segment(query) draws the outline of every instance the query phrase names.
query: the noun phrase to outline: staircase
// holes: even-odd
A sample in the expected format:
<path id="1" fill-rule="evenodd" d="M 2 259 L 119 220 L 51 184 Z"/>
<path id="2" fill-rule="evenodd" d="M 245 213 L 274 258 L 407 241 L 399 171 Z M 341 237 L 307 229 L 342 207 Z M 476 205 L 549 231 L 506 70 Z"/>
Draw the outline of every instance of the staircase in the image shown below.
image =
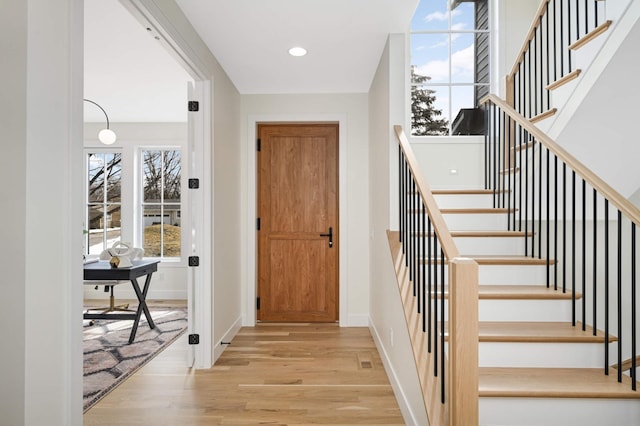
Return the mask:
<path id="1" fill-rule="evenodd" d="M 636 259 L 635 227 L 640 223 L 640 211 L 528 121 L 497 98 L 489 96 L 489 117 L 505 114 L 500 126 L 488 130 L 486 150 L 494 155 L 486 189 L 462 190 L 430 190 L 401 128 L 396 127 L 400 148 L 400 232 L 389 232 L 389 240 L 430 424 L 435 425 L 479 424 L 498 425 L 615 425 L 640 424 L 640 393 L 634 376 L 639 363 L 636 347 L 636 262 L 623 265 L 623 258 Z M 631 240 L 621 233 L 631 228 Z M 459 270 L 471 264 L 478 270 Z M 507 138 L 509 128 L 518 137 Z M 466 402 L 455 400 L 460 393 Z"/>
<path id="2" fill-rule="evenodd" d="M 479 266 L 479 370 L 480 424 L 596 425 L 640 423 L 640 393 L 631 389 L 631 379 L 626 375 L 620 384 L 613 369 L 608 377 L 601 372 L 604 362 L 602 346 L 606 343 L 614 353 L 617 340 L 612 334 L 606 340 L 603 331 L 572 325 L 572 293 L 546 287 L 547 259 L 527 256 L 521 231 L 507 231 L 507 215 L 499 209 L 486 208 L 493 203 L 493 190 L 434 191 L 434 195 L 461 255 L 475 260 Z M 580 300 L 581 293 L 574 296 Z"/>

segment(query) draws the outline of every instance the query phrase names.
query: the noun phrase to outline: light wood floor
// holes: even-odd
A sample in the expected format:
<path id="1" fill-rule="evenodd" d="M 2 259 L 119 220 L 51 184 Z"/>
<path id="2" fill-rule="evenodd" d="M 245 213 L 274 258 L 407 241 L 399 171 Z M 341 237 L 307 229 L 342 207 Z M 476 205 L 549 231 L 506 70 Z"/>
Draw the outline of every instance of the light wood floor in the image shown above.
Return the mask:
<path id="1" fill-rule="evenodd" d="M 403 419 L 368 328 L 342 328 L 332 324 L 269 325 L 261 324 L 252 328 L 243 328 L 211 370 L 191 370 L 185 367 L 187 343 L 185 335 L 103 399 L 84 415 L 84 425 L 211 425 L 222 424 L 245 425 L 268 424 L 274 425 L 337 424 L 404 425 Z"/>

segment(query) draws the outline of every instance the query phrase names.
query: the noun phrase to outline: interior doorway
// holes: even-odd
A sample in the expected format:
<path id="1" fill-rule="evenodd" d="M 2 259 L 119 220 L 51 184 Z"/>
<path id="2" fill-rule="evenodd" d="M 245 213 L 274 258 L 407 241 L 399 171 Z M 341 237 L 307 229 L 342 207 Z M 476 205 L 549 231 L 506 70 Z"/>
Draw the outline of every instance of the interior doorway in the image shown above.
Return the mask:
<path id="1" fill-rule="evenodd" d="M 339 320 L 339 240 L 338 141 L 339 124 L 309 123 L 305 124 L 258 124 L 259 148 L 257 163 L 259 229 L 258 234 L 258 304 L 257 318 L 261 321 L 318 322 L 333 322 Z"/>

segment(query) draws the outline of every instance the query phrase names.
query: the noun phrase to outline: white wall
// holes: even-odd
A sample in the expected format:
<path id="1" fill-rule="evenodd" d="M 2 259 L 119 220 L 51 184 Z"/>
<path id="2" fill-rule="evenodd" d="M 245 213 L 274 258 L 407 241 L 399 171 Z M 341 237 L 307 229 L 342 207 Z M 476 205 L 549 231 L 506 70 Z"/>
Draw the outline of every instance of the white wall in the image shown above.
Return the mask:
<path id="1" fill-rule="evenodd" d="M 637 53 L 637 45 L 640 38 L 640 2 L 635 1 L 630 4 L 629 8 L 613 30 L 599 54 L 580 78 L 571 97 L 550 130 L 548 134 L 580 161 L 597 174 L 625 197 L 630 197 L 640 186 L 640 178 L 637 171 L 637 160 L 640 156 L 640 146 L 637 142 L 638 138 L 637 120 L 638 102 L 640 95 L 640 83 L 630 75 L 630 70 L 637 70 L 640 65 L 640 57 Z"/>
<path id="2" fill-rule="evenodd" d="M 243 136 L 242 172 L 244 197 L 242 210 L 245 214 L 243 221 L 243 253 L 248 253 L 243 258 L 243 300 L 245 324 L 252 324 L 255 320 L 255 289 L 256 285 L 255 244 L 256 191 L 255 182 L 255 124 L 259 122 L 280 121 L 338 121 L 340 125 L 339 155 L 340 221 L 340 307 L 340 325 L 366 326 L 368 317 L 369 284 L 368 265 L 368 183 L 363 177 L 368 175 L 368 139 L 367 94 L 304 94 L 300 95 L 242 95 Z"/>
<path id="3" fill-rule="evenodd" d="M 495 38 L 493 43 L 494 49 L 492 53 L 494 57 L 493 61 L 494 71 L 491 78 L 499 80 L 492 82 L 492 86 L 496 88 L 498 95 L 504 97 L 505 93 L 505 77 L 510 73 L 532 23 L 538 8 L 541 2 L 540 0 L 498 0 L 493 3 L 494 11 L 494 21 L 497 19 L 497 25 L 494 23 L 494 27 L 492 35 Z"/>
<path id="4" fill-rule="evenodd" d="M 203 288 L 197 288 L 195 296 L 200 314 L 197 332 L 201 333 L 201 345 L 209 345 L 210 354 L 198 351 L 200 359 L 198 367 L 208 368 L 223 351 L 219 341 L 231 339 L 239 327 L 241 315 L 240 297 L 241 275 L 239 260 L 241 255 L 239 234 L 242 215 L 240 209 L 241 190 L 239 177 L 240 163 L 240 95 L 224 70 L 188 21 L 174 0 L 159 2 L 152 0 L 129 0 L 135 4 L 141 3 L 149 13 L 154 22 L 168 38 L 173 40 L 179 53 L 178 59 L 183 60 L 186 66 L 194 71 L 192 75 L 197 80 L 211 80 L 212 111 L 211 128 L 207 130 L 211 134 L 212 146 L 206 147 L 204 155 L 212 155 L 203 162 L 211 169 L 204 173 L 211 173 L 211 182 L 203 181 L 202 190 L 210 191 L 212 213 L 211 224 L 211 247 L 204 247 L 210 258 L 201 257 L 201 267 L 205 270 Z"/>
<path id="5" fill-rule="evenodd" d="M 405 49 L 405 34 L 390 36 L 382 56 L 369 93 L 369 131 L 370 135 L 369 168 L 370 226 L 370 327 L 402 411 L 406 423 L 410 425 L 427 425 L 428 421 L 420 387 L 395 274 L 393 268 L 386 230 L 397 229 L 397 224 L 392 223 L 393 213 L 398 195 L 395 175 L 397 171 L 397 144 L 393 129 L 394 124 L 405 124 L 408 103 L 405 85 L 407 75 Z"/>
<path id="6" fill-rule="evenodd" d="M 213 209 L 214 221 L 212 225 L 213 233 L 213 310 L 214 316 L 213 341 L 215 356 L 221 354 L 224 347 L 219 342 L 230 340 L 240 327 L 242 314 L 241 299 L 241 260 L 245 253 L 241 248 L 241 230 L 243 214 L 241 207 L 242 194 L 241 179 L 242 158 L 240 157 L 241 149 L 241 114 L 239 93 L 221 68 L 216 68 L 213 84 L 213 143 Z"/>
<path id="7" fill-rule="evenodd" d="M 0 50 L 4 54 L 0 66 L 0 126 L 3 130 L 1 168 L 3 209 L 1 239 L 2 290 L 7 302 L 0 315 L 0 326 L 7 343 L 2 345 L 2 384 L 0 388 L 0 411 L 3 424 L 28 425 L 78 425 L 82 423 L 81 260 L 82 223 L 81 219 L 82 83 L 82 2 L 78 0 L 62 0 L 54 3 L 44 0 L 31 0 L 27 2 L 0 2 Z"/>
<path id="8" fill-rule="evenodd" d="M 434 137 L 414 137 L 410 139 L 412 148 L 427 181 L 431 189 L 480 188 L 484 186 L 484 136 L 458 136 L 452 137 L 446 136 Z"/>

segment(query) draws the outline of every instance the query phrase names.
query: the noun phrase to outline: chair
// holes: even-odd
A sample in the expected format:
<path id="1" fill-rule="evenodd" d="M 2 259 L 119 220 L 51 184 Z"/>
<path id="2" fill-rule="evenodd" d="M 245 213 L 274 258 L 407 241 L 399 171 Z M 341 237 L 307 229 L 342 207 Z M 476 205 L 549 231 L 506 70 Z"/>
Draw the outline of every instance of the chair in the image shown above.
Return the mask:
<path id="1" fill-rule="evenodd" d="M 128 281 L 118 281 L 117 280 L 100 282 L 92 281 L 85 281 L 85 284 L 95 284 L 96 291 L 100 286 L 104 286 L 104 292 L 110 292 L 109 301 L 109 306 L 94 308 L 90 308 L 85 312 L 96 311 L 103 313 L 107 313 L 116 311 L 125 312 L 135 312 L 129 308 L 129 303 L 117 305 L 115 304 L 114 289 L 115 285 L 124 283 L 128 283 Z M 143 248 L 131 248 L 124 243 L 116 242 L 111 249 L 103 250 L 99 258 L 100 261 L 109 261 L 113 255 L 120 255 L 126 253 L 118 246 L 124 246 L 127 250 L 127 254 L 131 260 L 137 260 L 142 259 L 144 252 Z"/>

